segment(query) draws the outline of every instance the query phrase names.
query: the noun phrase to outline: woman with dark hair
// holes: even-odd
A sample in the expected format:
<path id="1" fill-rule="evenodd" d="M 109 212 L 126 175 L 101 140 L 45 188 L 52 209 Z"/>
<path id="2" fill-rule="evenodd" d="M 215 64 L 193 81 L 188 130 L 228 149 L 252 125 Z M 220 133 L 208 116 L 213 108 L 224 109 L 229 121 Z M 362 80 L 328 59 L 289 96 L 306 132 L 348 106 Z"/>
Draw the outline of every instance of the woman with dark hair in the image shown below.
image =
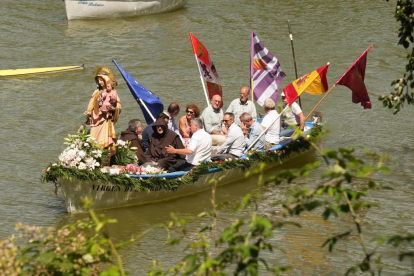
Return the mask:
<path id="1" fill-rule="evenodd" d="M 192 134 L 190 128 L 190 123 L 192 119 L 197 118 L 200 116 L 201 112 L 200 108 L 195 104 L 191 103 L 186 105 L 186 115 L 181 117 L 179 121 L 179 130 L 182 137 L 185 143 L 188 143 L 190 139 Z"/>
<path id="2" fill-rule="evenodd" d="M 166 149 L 168 146 L 172 146 L 177 149 L 183 149 L 184 147 L 179 136 L 174 132 L 168 129 L 167 123 L 164 119 L 160 118 L 154 123 L 153 128 L 154 132 L 153 132 L 149 148 L 147 153 L 152 161 L 158 163 L 159 168 L 167 169 L 178 161 L 185 159 L 185 155 L 176 154 L 172 154 L 168 153 Z"/>
<path id="3" fill-rule="evenodd" d="M 97 89 L 93 93 L 88 105 L 87 109 L 84 114 L 88 117 L 87 123 L 90 127 L 90 134 L 96 141 L 101 149 L 110 149 L 114 155 L 115 151 L 115 147 L 116 135 L 114 125 L 118 120 L 121 109 L 121 104 L 118 94 L 116 99 L 115 108 L 108 112 L 102 111 L 104 98 L 103 97 L 106 92 L 107 81 L 112 81 L 115 85 L 116 82 L 110 69 L 105 67 L 99 66 L 95 72 L 95 80 L 97 85 Z"/>

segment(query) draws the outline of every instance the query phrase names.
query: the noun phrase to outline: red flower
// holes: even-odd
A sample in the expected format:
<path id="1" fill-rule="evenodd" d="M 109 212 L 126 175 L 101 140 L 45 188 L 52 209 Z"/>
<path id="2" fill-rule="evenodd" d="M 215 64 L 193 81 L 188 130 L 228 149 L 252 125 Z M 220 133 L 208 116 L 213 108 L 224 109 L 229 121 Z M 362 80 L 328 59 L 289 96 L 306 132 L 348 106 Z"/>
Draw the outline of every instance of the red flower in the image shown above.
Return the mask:
<path id="1" fill-rule="evenodd" d="M 196 170 L 195 166 L 193 169 L 192 167 L 192 170 Z"/>
<path id="2" fill-rule="evenodd" d="M 189 175 L 192 175 L 192 173 L 190 172 L 186 173 Z"/>
<path id="3" fill-rule="evenodd" d="M 156 178 L 153 176 L 151 176 L 151 178 Z"/>
<path id="4" fill-rule="evenodd" d="M 240 160 L 244 161 L 247 159 L 243 158 Z"/>
<path id="5" fill-rule="evenodd" d="M 220 164 L 224 163 L 220 160 L 219 163 Z"/>

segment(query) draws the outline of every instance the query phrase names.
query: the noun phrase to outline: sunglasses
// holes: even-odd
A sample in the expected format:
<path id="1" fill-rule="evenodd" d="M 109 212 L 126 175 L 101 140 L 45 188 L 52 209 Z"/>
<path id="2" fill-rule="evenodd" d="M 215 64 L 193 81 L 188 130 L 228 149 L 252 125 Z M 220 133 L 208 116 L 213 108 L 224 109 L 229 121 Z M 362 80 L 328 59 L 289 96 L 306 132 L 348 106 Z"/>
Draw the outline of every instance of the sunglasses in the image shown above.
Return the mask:
<path id="1" fill-rule="evenodd" d="M 188 113 L 192 115 L 194 114 L 194 112 L 189 110 L 186 110 L 186 113 Z"/>
<path id="2" fill-rule="evenodd" d="M 228 120 L 222 120 L 222 122 L 227 122 L 232 120 L 230 119 Z"/>

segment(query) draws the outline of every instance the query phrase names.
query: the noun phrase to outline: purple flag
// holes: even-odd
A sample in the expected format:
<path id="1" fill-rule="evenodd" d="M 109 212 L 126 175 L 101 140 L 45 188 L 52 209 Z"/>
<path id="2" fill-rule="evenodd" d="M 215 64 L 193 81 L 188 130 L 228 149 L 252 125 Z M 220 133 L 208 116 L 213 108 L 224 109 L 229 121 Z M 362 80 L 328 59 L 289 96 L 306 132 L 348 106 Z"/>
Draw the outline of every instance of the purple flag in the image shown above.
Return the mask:
<path id="1" fill-rule="evenodd" d="M 257 102 L 259 104 L 263 107 L 265 99 L 269 98 L 273 99 L 276 103 L 278 99 L 278 91 L 279 85 L 282 80 L 286 75 L 281 69 L 279 61 L 268 50 L 260 41 L 253 31 L 251 31 L 251 77 L 253 80 L 253 90 L 254 98 Z"/>

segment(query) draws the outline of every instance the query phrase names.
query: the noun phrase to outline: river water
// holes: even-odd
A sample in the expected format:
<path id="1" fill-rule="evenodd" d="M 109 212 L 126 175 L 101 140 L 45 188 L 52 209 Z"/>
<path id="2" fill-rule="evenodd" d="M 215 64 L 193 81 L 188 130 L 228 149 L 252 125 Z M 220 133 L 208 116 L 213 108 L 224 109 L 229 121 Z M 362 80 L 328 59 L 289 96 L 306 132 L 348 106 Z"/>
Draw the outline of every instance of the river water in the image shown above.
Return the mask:
<path id="1" fill-rule="evenodd" d="M 355 147 L 359 156 L 363 148 L 391 155 L 389 165 L 393 173 L 376 176 L 375 181 L 394 187 L 393 191 L 375 192 L 370 200 L 380 206 L 363 213 L 363 225 L 368 237 L 385 234 L 404 234 L 414 232 L 413 207 L 414 148 L 413 123 L 414 107 L 408 106 L 395 116 L 377 100 L 378 96 L 389 91 L 391 81 L 403 74 L 405 52 L 396 44 L 398 26 L 393 17 L 394 11 L 393 3 L 382 1 L 330 1 L 316 0 L 302 1 L 190 0 L 184 9 L 165 14 L 132 18 L 67 22 L 63 1 L 42 1 L 2 0 L 0 4 L 1 63 L 0 69 L 9 69 L 77 65 L 85 64 L 85 70 L 49 75 L 1 79 L 0 84 L 2 110 L 0 180 L 0 212 L 1 216 L 0 239 L 11 236 L 15 222 L 45 226 L 61 226 L 84 216 L 66 214 L 63 197 L 54 195 L 54 186 L 40 184 L 40 177 L 47 164 L 56 160 L 63 148 L 63 138 L 77 130 L 84 120 L 83 113 L 94 87 L 93 70 L 98 64 L 111 67 L 119 83 L 117 90 L 122 101 L 122 115 L 116 126 L 118 132 L 124 130 L 130 118 L 142 118 L 142 114 L 112 62 L 112 58 L 146 87 L 156 93 L 167 106 L 172 100 L 184 104 L 194 101 L 204 109 L 206 104 L 188 34 L 192 32 L 207 48 L 216 66 L 223 85 L 225 106 L 238 95 L 240 87 L 249 85 L 250 30 L 254 30 L 263 43 L 279 60 L 287 76 L 282 83 L 282 88 L 295 79 L 291 48 L 288 35 L 287 20 L 291 21 L 299 76 L 330 63 L 327 82 L 331 86 L 369 45 L 375 44 L 369 53 L 365 80 L 373 105 L 373 110 L 366 110 L 351 102 L 351 91 L 344 87 L 336 87 L 317 110 L 323 111 L 329 133 L 323 139 L 323 148 Z M 273 242 L 287 251 L 265 256 L 280 263 L 296 266 L 290 275 L 333 275 L 344 274 L 347 268 L 360 257 L 360 248 L 354 238 L 337 246 L 338 250 L 331 254 L 320 246 L 329 235 L 341 233 L 350 227 L 349 218 L 340 218 L 325 223 L 316 212 L 302 216 L 298 221 L 304 225 L 302 229 L 290 228 L 276 235 Z M 168 222 L 172 211 L 183 217 L 193 216 L 210 209 L 210 192 L 205 192 L 189 197 L 157 204 L 105 211 L 106 215 L 118 219 L 119 223 L 109 229 L 115 240 L 121 241 L 137 235 L 155 224 Z M 134 271 L 133 275 L 143 275 L 153 260 L 160 260 L 165 267 L 174 266 L 182 255 L 181 248 L 167 247 L 165 241 L 167 236 L 165 230 L 154 230 L 138 243 L 130 245 L 121 251 L 127 270 Z M 229 202 L 231 206 L 239 202 L 245 193 L 256 189 L 255 178 L 220 188 L 218 192 L 218 202 Z M 407 275 L 413 269 L 409 262 L 397 262 L 396 252 L 388 247 L 384 253 L 384 275 Z M 266 189 L 262 212 L 271 215 L 273 211 L 272 201 L 288 199 L 289 185 Z M 295 168 L 320 159 L 316 153 L 311 152 L 286 163 L 286 167 Z M 304 95 L 301 101 L 306 115 L 319 100 L 320 96 Z M 316 173 L 296 183 L 292 187 L 311 187 L 319 181 L 320 175 Z M 232 207 L 225 207 L 221 213 L 218 227 L 222 228 L 233 219 Z M 198 230 L 207 221 L 197 218 L 189 229 Z"/>

